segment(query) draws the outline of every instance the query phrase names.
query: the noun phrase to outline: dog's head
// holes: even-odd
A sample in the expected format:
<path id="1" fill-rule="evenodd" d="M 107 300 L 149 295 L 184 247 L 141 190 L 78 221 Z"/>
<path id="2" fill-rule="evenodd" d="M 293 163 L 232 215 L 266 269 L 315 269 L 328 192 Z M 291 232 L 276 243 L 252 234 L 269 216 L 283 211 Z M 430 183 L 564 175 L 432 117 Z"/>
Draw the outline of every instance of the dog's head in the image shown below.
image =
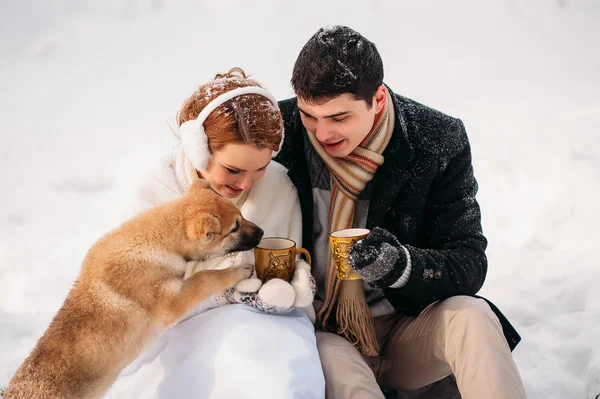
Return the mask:
<path id="1" fill-rule="evenodd" d="M 263 230 L 253 223 L 243 218 L 237 206 L 231 201 L 215 193 L 208 184 L 201 182 L 195 182 L 183 198 L 184 226 L 185 236 L 187 243 L 186 247 L 187 257 L 194 260 L 204 260 L 234 252 L 249 250 L 257 246 L 263 235 Z"/>

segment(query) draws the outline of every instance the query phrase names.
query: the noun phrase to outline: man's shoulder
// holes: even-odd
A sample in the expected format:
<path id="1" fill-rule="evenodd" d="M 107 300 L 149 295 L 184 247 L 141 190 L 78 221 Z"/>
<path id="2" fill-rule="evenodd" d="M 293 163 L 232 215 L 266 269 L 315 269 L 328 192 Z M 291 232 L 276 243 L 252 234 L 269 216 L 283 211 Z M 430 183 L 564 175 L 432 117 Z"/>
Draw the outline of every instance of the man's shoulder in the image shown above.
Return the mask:
<path id="1" fill-rule="evenodd" d="M 293 164 L 297 158 L 303 154 L 303 142 L 300 138 L 304 131 L 304 130 L 297 107 L 297 97 L 286 99 L 278 102 L 282 115 L 284 126 L 284 137 L 281 151 L 276 155 L 274 159 L 288 168 Z"/>
<path id="2" fill-rule="evenodd" d="M 442 112 L 432 107 L 428 106 L 410 98 L 394 93 L 394 100 L 405 116 L 408 123 L 415 124 L 425 127 L 434 124 L 448 125 L 458 120 L 458 119 Z"/>
<path id="3" fill-rule="evenodd" d="M 294 125 L 297 117 L 299 116 L 298 113 L 297 97 L 293 97 L 288 99 L 282 100 L 278 102 L 281 113 L 284 121 L 284 125 L 287 125 L 286 128 L 289 129 Z"/>
<path id="4" fill-rule="evenodd" d="M 297 107 L 297 97 L 292 97 L 290 98 L 278 101 L 279 106 L 281 111 L 284 112 L 284 110 L 287 111 L 291 111 Z"/>
<path id="5" fill-rule="evenodd" d="M 467 137 L 462 121 L 458 118 L 446 114 L 436 109 L 395 93 L 393 96 L 397 113 L 396 118 L 396 123 L 400 123 L 404 125 L 409 142 L 414 146 L 420 149 L 440 155 L 454 153 L 458 148 L 462 148 L 466 144 L 468 144 Z"/>

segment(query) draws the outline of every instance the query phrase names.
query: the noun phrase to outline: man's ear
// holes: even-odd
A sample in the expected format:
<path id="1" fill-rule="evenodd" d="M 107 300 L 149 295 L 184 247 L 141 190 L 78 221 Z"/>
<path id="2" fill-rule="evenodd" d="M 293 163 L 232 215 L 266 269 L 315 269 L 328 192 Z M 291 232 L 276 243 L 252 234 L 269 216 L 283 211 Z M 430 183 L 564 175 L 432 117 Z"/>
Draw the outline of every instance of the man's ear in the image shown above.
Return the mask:
<path id="1" fill-rule="evenodd" d="M 382 111 L 385 106 L 387 99 L 387 94 L 386 96 L 387 91 L 384 85 L 383 84 L 378 87 L 378 88 L 375 93 L 373 101 L 374 103 L 376 114 L 378 114 Z"/>
<path id="2" fill-rule="evenodd" d="M 202 213 L 189 220 L 186 226 L 186 235 L 189 240 L 194 241 L 201 239 L 209 239 L 216 234 L 222 234 L 222 227 L 219 219 L 211 214 Z"/>

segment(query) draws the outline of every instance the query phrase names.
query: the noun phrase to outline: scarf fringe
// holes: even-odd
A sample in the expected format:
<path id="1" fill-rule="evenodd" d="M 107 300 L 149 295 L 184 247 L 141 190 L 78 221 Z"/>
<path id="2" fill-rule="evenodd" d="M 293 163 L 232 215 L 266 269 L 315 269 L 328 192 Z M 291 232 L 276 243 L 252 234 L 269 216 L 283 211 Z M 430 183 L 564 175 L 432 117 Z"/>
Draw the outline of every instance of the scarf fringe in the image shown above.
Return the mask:
<path id="1" fill-rule="evenodd" d="M 379 349 L 372 315 L 365 298 L 363 284 L 363 280 L 349 280 L 343 282 L 340 287 L 339 297 L 337 301 L 336 318 L 338 329 L 337 333 L 345 338 L 361 351 L 363 355 L 370 357 L 379 356 Z"/>

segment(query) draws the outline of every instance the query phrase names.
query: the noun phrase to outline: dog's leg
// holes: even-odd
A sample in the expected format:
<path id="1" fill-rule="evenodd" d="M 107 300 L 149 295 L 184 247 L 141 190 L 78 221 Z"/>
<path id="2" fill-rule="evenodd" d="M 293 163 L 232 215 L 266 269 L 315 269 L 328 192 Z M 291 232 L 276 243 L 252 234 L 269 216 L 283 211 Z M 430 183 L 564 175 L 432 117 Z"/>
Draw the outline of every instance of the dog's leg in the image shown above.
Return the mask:
<path id="1" fill-rule="evenodd" d="M 172 299 L 168 305 L 166 324 L 165 329 L 176 323 L 188 313 L 211 295 L 224 292 L 228 288 L 235 286 L 238 282 L 251 276 L 255 267 L 249 263 L 245 265 L 219 270 L 206 270 L 198 271 L 184 282 L 180 290 Z"/>

